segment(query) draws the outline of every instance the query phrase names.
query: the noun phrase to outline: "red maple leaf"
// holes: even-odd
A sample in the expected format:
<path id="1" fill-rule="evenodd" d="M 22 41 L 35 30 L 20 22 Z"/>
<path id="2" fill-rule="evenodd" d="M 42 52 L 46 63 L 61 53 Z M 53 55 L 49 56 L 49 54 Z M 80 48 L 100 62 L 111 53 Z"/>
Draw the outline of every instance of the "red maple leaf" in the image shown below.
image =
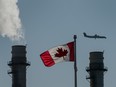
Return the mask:
<path id="1" fill-rule="evenodd" d="M 58 48 L 57 51 L 58 53 L 55 54 L 55 57 L 63 57 L 67 55 L 68 51 L 66 50 L 61 49 L 63 48 Z"/>

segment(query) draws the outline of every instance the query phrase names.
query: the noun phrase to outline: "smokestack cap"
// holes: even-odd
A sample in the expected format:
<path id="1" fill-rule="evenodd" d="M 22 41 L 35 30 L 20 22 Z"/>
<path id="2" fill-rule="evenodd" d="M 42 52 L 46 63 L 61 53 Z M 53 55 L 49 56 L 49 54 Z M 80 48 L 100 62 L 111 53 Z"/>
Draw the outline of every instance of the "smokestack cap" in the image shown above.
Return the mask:
<path id="1" fill-rule="evenodd" d="M 103 59 L 103 52 L 97 51 L 93 51 L 95 52 L 90 52 L 90 58 L 97 58 L 95 57 L 100 58 L 102 57 Z"/>
<path id="2" fill-rule="evenodd" d="M 16 45 L 12 46 L 12 52 L 11 52 L 13 57 L 16 56 L 26 56 L 26 52 L 27 54 L 26 50 L 26 46 L 22 45 Z"/>
<path id="3" fill-rule="evenodd" d="M 103 53 L 104 52 L 97 51 L 93 51 L 95 52 L 90 52 L 90 56 L 89 60 L 90 58 L 90 63 L 103 63 L 103 58 L 104 60 Z"/>

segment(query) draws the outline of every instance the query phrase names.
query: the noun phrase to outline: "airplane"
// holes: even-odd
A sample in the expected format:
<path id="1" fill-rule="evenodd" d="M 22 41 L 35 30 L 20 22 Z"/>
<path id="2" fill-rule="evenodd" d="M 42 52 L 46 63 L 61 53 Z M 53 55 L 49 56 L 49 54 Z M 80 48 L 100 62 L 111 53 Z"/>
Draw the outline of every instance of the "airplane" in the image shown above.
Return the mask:
<path id="1" fill-rule="evenodd" d="M 100 36 L 96 34 L 92 36 L 88 35 L 84 32 L 84 34 L 83 32 L 84 37 L 93 38 L 98 39 L 96 38 L 106 39 L 106 37 L 104 36 Z"/>

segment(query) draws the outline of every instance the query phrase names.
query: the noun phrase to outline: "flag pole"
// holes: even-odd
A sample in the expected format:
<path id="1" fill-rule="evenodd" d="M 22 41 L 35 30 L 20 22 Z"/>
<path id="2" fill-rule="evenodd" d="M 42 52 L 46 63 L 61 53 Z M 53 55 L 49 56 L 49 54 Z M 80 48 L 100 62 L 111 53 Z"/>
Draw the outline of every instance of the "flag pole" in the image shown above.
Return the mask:
<path id="1" fill-rule="evenodd" d="M 74 80 L 75 84 L 74 82 L 75 86 L 76 87 L 77 87 L 77 69 L 76 56 L 76 42 L 77 36 L 75 34 L 73 38 L 74 38 Z"/>

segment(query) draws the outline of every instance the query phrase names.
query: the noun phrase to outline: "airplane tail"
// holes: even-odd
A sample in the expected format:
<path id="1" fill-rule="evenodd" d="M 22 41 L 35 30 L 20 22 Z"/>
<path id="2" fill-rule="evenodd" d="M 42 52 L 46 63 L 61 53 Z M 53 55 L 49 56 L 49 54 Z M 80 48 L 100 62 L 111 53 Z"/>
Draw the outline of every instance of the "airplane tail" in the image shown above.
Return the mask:
<path id="1" fill-rule="evenodd" d="M 85 32 L 83 33 L 85 37 L 86 36 L 87 36 Z"/>

